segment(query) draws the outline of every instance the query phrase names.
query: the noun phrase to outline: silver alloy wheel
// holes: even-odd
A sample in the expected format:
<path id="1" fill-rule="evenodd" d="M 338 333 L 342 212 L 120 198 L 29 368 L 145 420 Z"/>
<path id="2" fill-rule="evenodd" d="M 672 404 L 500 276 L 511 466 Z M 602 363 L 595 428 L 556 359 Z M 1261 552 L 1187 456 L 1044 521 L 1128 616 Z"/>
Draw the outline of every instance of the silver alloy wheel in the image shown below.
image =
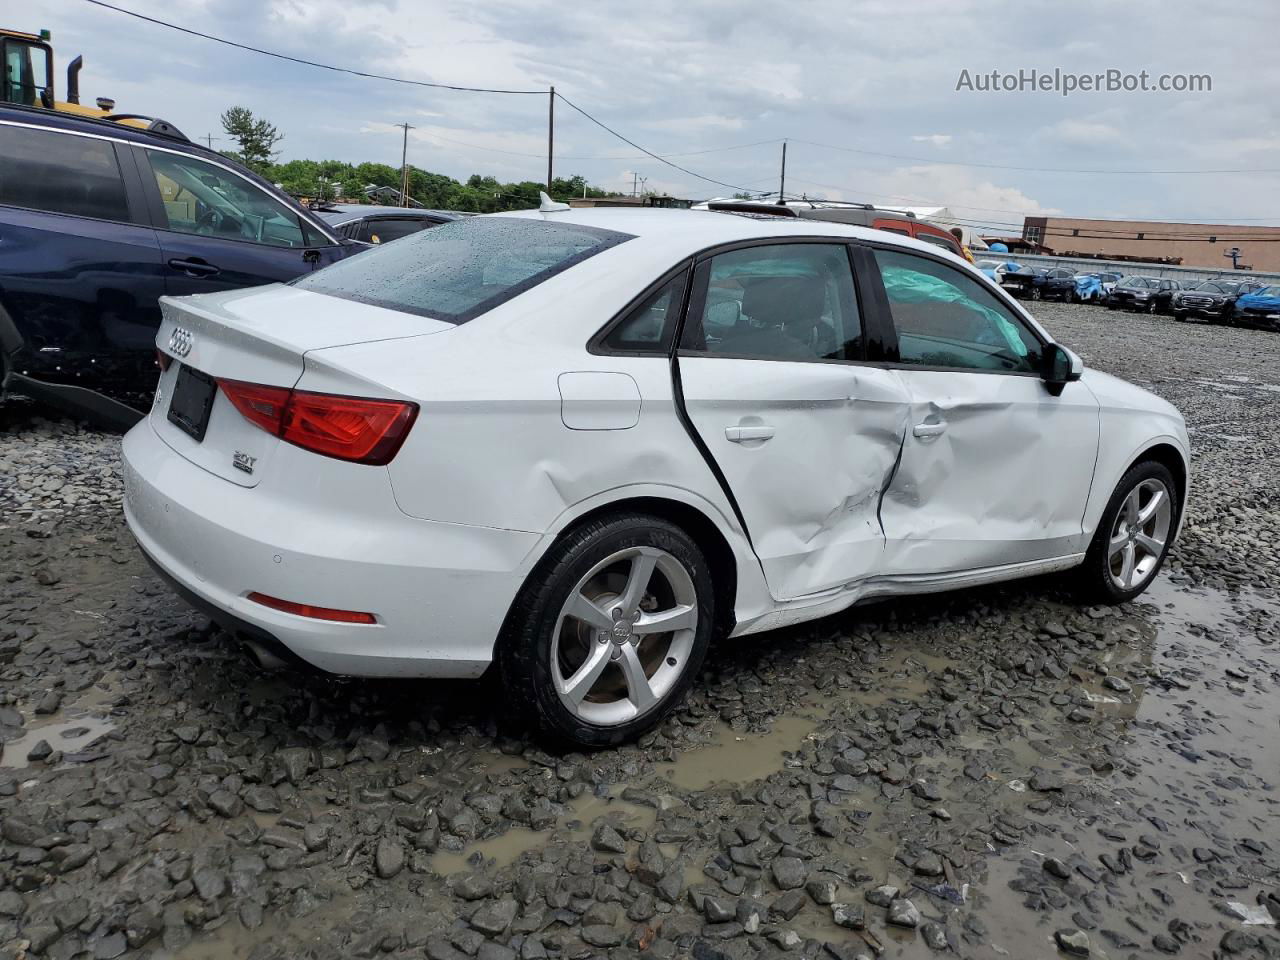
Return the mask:
<path id="1" fill-rule="evenodd" d="M 1108 546 L 1108 569 L 1113 582 L 1121 590 L 1132 590 L 1144 584 L 1154 573 L 1167 544 L 1172 526 L 1172 498 L 1166 485 L 1158 479 L 1148 478 L 1136 485 L 1125 498 L 1115 521 Z"/>
<path id="2" fill-rule="evenodd" d="M 560 700 L 569 711 L 582 720 L 600 726 L 625 724 L 658 706 L 683 675 L 692 651 L 698 622 L 697 592 L 690 574 L 672 554 L 652 546 L 636 546 L 617 551 L 594 566 L 573 589 L 559 613 L 550 650 L 552 678 Z"/>

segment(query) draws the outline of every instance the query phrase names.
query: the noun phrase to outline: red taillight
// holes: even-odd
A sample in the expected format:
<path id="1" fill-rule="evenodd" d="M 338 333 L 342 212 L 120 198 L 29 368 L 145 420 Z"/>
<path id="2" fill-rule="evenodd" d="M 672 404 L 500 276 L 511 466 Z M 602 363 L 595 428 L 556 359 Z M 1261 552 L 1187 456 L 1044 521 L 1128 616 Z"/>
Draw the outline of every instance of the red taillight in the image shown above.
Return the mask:
<path id="1" fill-rule="evenodd" d="M 238 381 L 219 379 L 217 383 L 234 406 L 249 421 L 269 433 L 279 435 L 291 391 L 287 388 L 262 385 Z"/>
<path id="2" fill-rule="evenodd" d="M 157 348 L 156 351 L 156 362 L 162 372 L 167 371 L 173 358 Z"/>
<path id="3" fill-rule="evenodd" d="M 347 623 L 366 624 L 376 624 L 376 619 L 371 613 L 343 610 L 287 601 L 252 591 L 247 598 L 270 608 L 300 616 L 316 619 Z"/>
<path id="4" fill-rule="evenodd" d="M 309 392 L 222 379 L 218 385 L 244 417 L 265 431 L 302 448 L 327 456 L 368 465 L 384 465 L 390 462 L 402 444 L 417 414 L 417 404 Z"/>
<path id="5" fill-rule="evenodd" d="M 286 413 L 282 439 L 323 455 L 366 464 L 381 465 L 390 462 L 402 443 L 417 413 L 417 405 L 395 401 L 376 400 L 294 391 Z"/>

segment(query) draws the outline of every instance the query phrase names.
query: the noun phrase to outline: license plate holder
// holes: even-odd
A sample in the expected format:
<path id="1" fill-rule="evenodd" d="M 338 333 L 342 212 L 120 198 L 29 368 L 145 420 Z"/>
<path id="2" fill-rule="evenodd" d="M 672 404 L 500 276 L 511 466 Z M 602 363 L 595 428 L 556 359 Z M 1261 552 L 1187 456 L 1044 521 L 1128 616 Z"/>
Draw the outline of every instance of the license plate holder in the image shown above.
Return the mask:
<path id="1" fill-rule="evenodd" d="M 184 364 L 179 368 L 167 415 L 168 420 L 200 444 L 204 439 L 216 391 L 216 384 L 213 378 Z"/>

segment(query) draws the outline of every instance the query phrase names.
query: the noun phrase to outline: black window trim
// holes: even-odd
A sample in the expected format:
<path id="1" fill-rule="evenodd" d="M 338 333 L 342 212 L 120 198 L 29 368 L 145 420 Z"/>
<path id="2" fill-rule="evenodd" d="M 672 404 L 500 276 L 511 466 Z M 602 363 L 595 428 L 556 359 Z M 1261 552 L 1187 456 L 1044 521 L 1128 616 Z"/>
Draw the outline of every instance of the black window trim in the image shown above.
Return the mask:
<path id="1" fill-rule="evenodd" d="M 771 363 L 795 363 L 878 366 L 881 361 L 868 358 L 867 312 L 852 249 L 855 244 L 848 237 L 837 235 L 809 235 L 805 236 L 765 237 L 728 242 L 704 249 L 695 254 L 689 294 L 673 341 L 677 357 L 693 359 L 701 358 L 735 360 L 748 360 Z M 704 306 L 711 260 L 718 255 L 759 246 L 777 246 L 786 244 L 802 244 L 844 247 L 849 261 L 850 272 L 861 330 L 862 358 L 770 357 L 749 354 L 713 353 L 680 348 L 685 328 L 691 316 L 700 312 Z"/>
<path id="2" fill-rule="evenodd" d="M 884 319 L 892 330 L 892 353 L 899 359 L 882 361 L 874 365 L 884 368 L 908 371 L 959 373 L 985 375 L 1025 377 L 1043 379 L 1043 371 L 995 370 L 910 363 L 901 361 L 898 350 L 897 331 L 892 319 L 891 307 L 872 251 L 882 249 L 891 252 L 910 255 L 933 261 L 972 279 L 978 279 L 946 259 L 928 252 L 904 248 L 895 244 L 859 239 L 853 243 L 868 250 L 872 275 L 868 279 L 883 305 Z M 1042 351 L 1055 341 L 1047 339 L 1032 325 L 1027 323 L 1012 297 L 987 280 L 985 288 L 998 294 L 997 302 L 1001 303 L 1021 327 L 1027 331 L 1040 345 Z M 983 281 L 988 279 L 982 274 Z M 1010 305 L 1016 308 L 1009 310 Z"/>
<path id="3" fill-rule="evenodd" d="M 129 219 L 122 219 L 89 216 L 85 214 L 0 202 L 0 207 L 47 215 L 104 223 L 148 227 L 152 225 L 144 207 L 139 205 L 140 198 L 137 193 L 136 184 L 130 176 L 133 171 L 131 159 L 123 148 L 123 142 L 48 126 L 0 120 L 0 125 L 55 134 L 81 136 L 104 141 L 111 146 L 117 166 Z"/>

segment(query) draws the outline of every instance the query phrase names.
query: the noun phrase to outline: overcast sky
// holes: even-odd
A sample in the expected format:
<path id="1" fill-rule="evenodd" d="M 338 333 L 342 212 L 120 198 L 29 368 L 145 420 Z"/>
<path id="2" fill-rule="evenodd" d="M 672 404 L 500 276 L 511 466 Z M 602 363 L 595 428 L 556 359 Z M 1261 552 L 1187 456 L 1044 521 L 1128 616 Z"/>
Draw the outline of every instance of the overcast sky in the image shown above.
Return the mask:
<path id="1" fill-rule="evenodd" d="M 716 151 L 671 158 L 699 175 L 757 190 L 777 189 L 779 144 L 755 142 L 789 137 L 787 192 L 879 203 L 945 204 L 976 221 L 1020 223 L 1023 213 L 1280 223 L 1280 173 L 1151 173 L 1170 170 L 1280 169 L 1280 59 L 1275 52 L 1280 5 L 1273 0 L 1055 3 L 879 0 L 651 0 L 641 3 L 522 0 L 112 0 L 121 6 L 181 25 L 291 55 L 378 73 L 457 84 L 558 90 L 599 119 L 658 154 Z M 13 6 L 5 26 L 52 29 L 59 72 L 77 52 L 86 58 L 80 86 L 85 97 L 113 96 L 119 109 L 165 117 L 191 135 L 220 134 L 219 112 L 234 104 L 247 106 L 284 132 L 281 157 L 399 163 L 401 132 L 391 124 L 409 121 L 411 163 L 460 178 L 475 172 L 513 180 L 545 177 L 547 96 L 504 96 L 433 90 L 337 74 L 237 50 L 72 0 L 50 0 L 18 24 Z M 636 171 L 651 189 L 699 198 L 731 192 L 650 160 L 558 103 L 556 115 L 556 172 L 629 191 Z M 1211 75 L 1209 92 L 981 92 L 956 89 L 963 75 L 1057 69 L 1084 75 L 1108 71 Z"/>

